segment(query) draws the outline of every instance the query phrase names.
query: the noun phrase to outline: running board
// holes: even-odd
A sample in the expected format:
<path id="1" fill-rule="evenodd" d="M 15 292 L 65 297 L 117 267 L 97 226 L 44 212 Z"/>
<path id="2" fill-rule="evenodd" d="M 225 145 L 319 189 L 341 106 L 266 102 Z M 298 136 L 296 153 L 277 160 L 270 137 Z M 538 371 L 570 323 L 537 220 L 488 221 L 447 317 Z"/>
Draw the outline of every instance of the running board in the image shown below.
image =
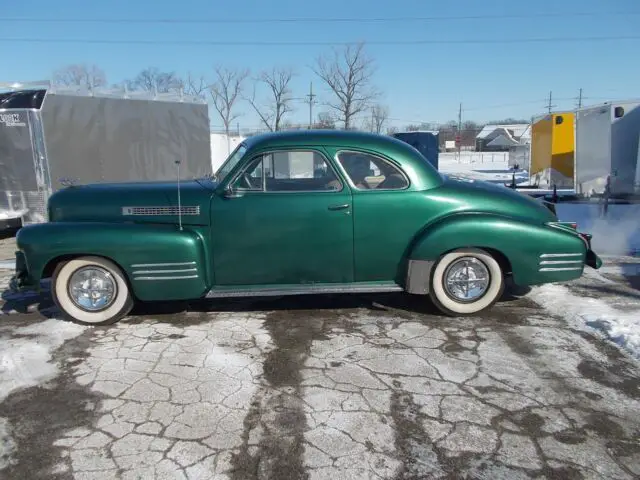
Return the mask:
<path id="1" fill-rule="evenodd" d="M 377 293 L 400 292 L 405 290 L 395 283 L 379 283 L 361 282 L 363 283 L 339 284 L 321 284 L 299 285 L 283 285 L 276 287 L 249 286 L 227 287 L 220 287 L 211 289 L 204 298 L 254 297 L 267 296 L 279 296 L 300 295 L 323 294 L 358 293 Z"/>

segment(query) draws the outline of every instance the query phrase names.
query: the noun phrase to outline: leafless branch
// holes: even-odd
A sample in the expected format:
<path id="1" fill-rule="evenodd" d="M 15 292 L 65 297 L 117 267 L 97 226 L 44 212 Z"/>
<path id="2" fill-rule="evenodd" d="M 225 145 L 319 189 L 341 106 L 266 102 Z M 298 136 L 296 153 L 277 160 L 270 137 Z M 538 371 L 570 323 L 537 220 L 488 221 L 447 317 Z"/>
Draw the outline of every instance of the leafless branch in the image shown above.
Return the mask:
<path id="1" fill-rule="evenodd" d="M 105 72 L 95 65 L 73 64 L 62 68 L 54 72 L 53 77 L 53 83 L 57 85 L 66 86 L 79 86 L 89 88 L 93 88 L 105 86 L 107 82 Z"/>
<path id="2" fill-rule="evenodd" d="M 224 126 L 226 134 L 228 135 L 233 121 L 237 119 L 240 115 L 234 111 L 234 107 L 238 98 L 242 94 L 245 79 L 249 76 L 249 71 L 245 69 L 241 70 L 230 69 L 219 66 L 215 68 L 216 78 L 213 84 L 209 85 L 208 90 L 212 100 L 214 107 L 220 116 Z"/>
<path id="3" fill-rule="evenodd" d="M 379 104 L 375 104 L 371 109 L 371 118 L 367 122 L 370 131 L 374 133 L 381 134 L 388 119 L 389 111 L 388 107 Z"/>
<path id="4" fill-rule="evenodd" d="M 291 103 L 292 100 L 289 85 L 294 75 L 293 70 L 288 68 L 274 68 L 270 71 L 263 71 L 254 81 L 254 85 L 251 97 L 245 97 L 245 100 L 250 104 L 266 127 L 271 131 L 277 131 L 282 129 L 284 116 L 292 110 Z M 266 103 L 266 106 L 260 106 L 256 100 L 256 85 L 263 84 L 268 91 L 269 99 Z"/>
<path id="5" fill-rule="evenodd" d="M 353 117 L 368 109 L 374 100 L 380 95 L 371 82 L 374 71 L 373 61 L 364 53 L 364 43 L 353 45 L 347 45 L 342 52 L 334 49 L 332 58 L 321 57 L 317 59 L 317 65 L 314 71 L 328 86 L 335 98 L 326 104 L 339 114 L 339 118 L 344 124 L 345 129 L 351 128 Z"/>

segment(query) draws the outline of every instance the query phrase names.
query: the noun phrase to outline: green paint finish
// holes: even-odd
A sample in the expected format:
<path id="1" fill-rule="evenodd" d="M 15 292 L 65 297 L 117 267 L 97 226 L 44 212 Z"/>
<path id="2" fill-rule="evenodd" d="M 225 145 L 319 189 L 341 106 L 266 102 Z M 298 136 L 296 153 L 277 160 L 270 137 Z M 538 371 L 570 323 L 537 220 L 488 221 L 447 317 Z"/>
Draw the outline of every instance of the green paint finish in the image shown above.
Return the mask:
<path id="1" fill-rule="evenodd" d="M 345 283 L 353 281 L 353 224 L 350 207 L 342 210 L 331 210 L 330 207 L 351 204 L 351 194 L 347 192 L 268 193 L 247 193 L 237 198 L 216 197 L 212 201 L 212 237 L 214 268 L 217 285 L 297 284 L 314 283 Z"/>
<path id="2" fill-rule="evenodd" d="M 49 199 L 50 222 L 21 228 L 17 238 L 20 259 L 19 276 L 23 285 L 37 285 L 48 265 L 57 258 L 84 255 L 100 255 L 116 261 L 126 273 L 136 297 L 145 301 L 200 298 L 210 289 L 221 291 L 270 287 L 288 289 L 313 285 L 405 285 L 408 260 L 436 260 L 443 254 L 459 247 L 484 247 L 502 255 L 510 263 L 515 282 L 522 285 L 571 280 L 580 276 L 586 261 L 599 268 L 601 261 L 572 228 L 550 224 L 558 218 L 533 198 L 499 186 L 440 175 L 424 157 L 406 143 L 390 137 L 352 132 L 320 131 L 298 131 L 254 136 L 244 141 L 233 168 L 223 167 L 220 179 L 181 182 L 182 231 L 177 227 L 178 186 L 171 182 L 130 183 L 75 186 L 57 192 Z M 321 154 L 342 184 L 342 189 L 332 191 L 244 192 L 228 188 L 251 159 L 264 152 L 311 149 Z M 404 190 L 357 190 L 335 157 L 342 149 L 376 155 L 401 169 L 410 183 Z M 175 273 L 158 273 L 160 266 L 134 267 L 147 264 L 189 264 L 165 268 Z M 565 254 L 569 257 L 541 257 L 545 254 Z M 158 277 L 182 276 L 191 278 L 170 279 Z"/>
<path id="3" fill-rule="evenodd" d="M 173 225 L 152 225 L 117 223 L 99 223 L 93 222 L 79 223 L 54 222 L 23 227 L 17 234 L 17 248 L 24 253 L 29 274 L 26 284 L 37 285 L 47 265 L 59 258 L 65 258 L 69 256 L 92 255 L 108 258 L 116 262 L 127 275 L 137 298 L 141 300 L 169 300 L 200 297 L 205 293 L 211 282 L 208 276 L 204 238 L 196 232 L 187 230 L 181 232 Z M 196 272 L 180 273 L 180 277 L 197 275 L 197 278 L 141 280 L 136 278 L 145 277 L 161 278 L 175 275 L 156 272 L 167 268 L 150 264 L 190 263 L 195 261 Z M 135 265 L 150 265 L 139 267 Z M 191 268 L 187 266 L 180 269 Z"/>

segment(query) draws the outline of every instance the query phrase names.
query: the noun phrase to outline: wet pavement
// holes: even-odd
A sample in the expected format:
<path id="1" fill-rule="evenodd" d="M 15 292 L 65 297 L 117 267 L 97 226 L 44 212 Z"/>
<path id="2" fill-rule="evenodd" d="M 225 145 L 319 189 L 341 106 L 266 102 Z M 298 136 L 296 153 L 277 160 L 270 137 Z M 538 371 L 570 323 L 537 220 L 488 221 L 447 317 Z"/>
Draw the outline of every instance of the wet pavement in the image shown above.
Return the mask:
<path id="1" fill-rule="evenodd" d="M 423 298 L 396 294 L 375 296 L 345 295 L 161 305 L 146 309 L 112 327 L 85 328 L 53 350 L 51 362 L 58 365 L 58 375 L 42 383 L 13 391 L 0 406 L 0 479 L 157 479 L 433 479 L 444 478 L 513 479 L 527 478 L 584 479 L 598 478 L 627 479 L 640 477 L 640 369 L 637 362 L 599 337 L 577 330 L 526 298 L 508 297 L 487 314 L 459 320 L 440 316 Z M 39 337 L 27 328 L 55 315 L 48 298 L 33 297 L 7 301 L 0 325 L 1 342 L 40 342 Z M 578 283 L 572 289 L 588 288 Z"/>

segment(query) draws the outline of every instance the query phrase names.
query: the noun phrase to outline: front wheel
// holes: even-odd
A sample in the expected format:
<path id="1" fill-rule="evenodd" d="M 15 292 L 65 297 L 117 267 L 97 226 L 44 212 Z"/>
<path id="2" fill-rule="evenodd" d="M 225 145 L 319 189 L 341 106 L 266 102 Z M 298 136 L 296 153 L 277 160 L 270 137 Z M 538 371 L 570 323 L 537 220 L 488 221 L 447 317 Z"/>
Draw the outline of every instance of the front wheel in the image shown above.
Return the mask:
<path id="1" fill-rule="evenodd" d="M 447 315 L 456 316 L 462 316 L 475 314 L 490 307 L 501 297 L 504 290 L 504 275 L 498 262 L 487 252 L 481 249 L 470 248 L 452 251 L 442 256 L 433 269 L 430 281 L 430 297 L 437 308 Z"/>
<path id="2" fill-rule="evenodd" d="M 110 261 L 101 257 L 91 257 L 87 256 L 74 259 L 58 265 L 52 277 L 51 288 L 53 300 L 66 319 L 84 325 L 106 325 L 115 323 L 129 313 L 133 306 L 133 300 L 125 276 L 117 265 Z"/>

